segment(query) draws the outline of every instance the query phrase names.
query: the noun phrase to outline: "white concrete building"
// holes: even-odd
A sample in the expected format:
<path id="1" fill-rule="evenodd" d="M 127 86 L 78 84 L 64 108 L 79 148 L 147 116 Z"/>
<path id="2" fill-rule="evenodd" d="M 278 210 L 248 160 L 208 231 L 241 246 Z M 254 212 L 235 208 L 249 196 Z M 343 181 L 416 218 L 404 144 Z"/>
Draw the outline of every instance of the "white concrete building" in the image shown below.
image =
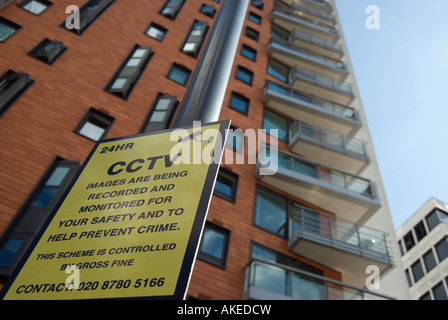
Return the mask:
<path id="1" fill-rule="evenodd" d="M 410 289 L 411 298 L 415 300 L 448 300 L 448 204 L 434 198 L 430 198 L 427 202 L 410 217 L 402 226 L 397 229 L 396 233 L 404 267 Z"/>

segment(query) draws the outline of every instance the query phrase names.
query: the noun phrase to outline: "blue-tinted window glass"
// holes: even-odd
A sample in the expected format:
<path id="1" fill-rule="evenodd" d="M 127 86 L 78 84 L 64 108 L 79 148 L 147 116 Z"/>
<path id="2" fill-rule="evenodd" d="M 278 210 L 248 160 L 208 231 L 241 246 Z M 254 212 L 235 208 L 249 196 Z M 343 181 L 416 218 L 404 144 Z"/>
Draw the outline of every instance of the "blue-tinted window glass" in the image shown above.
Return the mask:
<path id="1" fill-rule="evenodd" d="M 17 253 L 21 246 L 24 241 L 23 239 L 9 239 L 1 250 L 0 253 L 0 267 L 8 267 L 9 265 L 12 261 L 16 253 Z"/>
<path id="2" fill-rule="evenodd" d="M 238 94 L 234 93 L 233 92 L 231 98 L 230 103 L 230 107 L 235 110 L 246 115 L 248 114 L 249 99 L 246 98 Z"/>
<path id="3" fill-rule="evenodd" d="M 177 65 L 173 65 L 168 75 L 168 78 L 180 84 L 185 85 L 187 84 L 190 74 L 190 71 Z"/>
<path id="4" fill-rule="evenodd" d="M 201 252 L 209 255 L 217 259 L 222 259 L 224 252 L 225 238 L 226 238 L 224 234 L 220 233 L 216 230 L 205 227 L 202 240 Z"/>
<path id="5" fill-rule="evenodd" d="M 256 55 L 257 51 L 256 50 L 249 47 L 245 45 L 243 45 L 241 50 L 241 54 L 246 57 L 250 59 L 251 60 L 255 61 L 256 59 Z"/>
<path id="6" fill-rule="evenodd" d="M 236 74 L 236 78 L 248 84 L 252 84 L 253 74 L 252 72 L 244 68 L 238 66 Z"/>
<path id="7" fill-rule="evenodd" d="M 286 199 L 274 193 L 261 188 L 257 189 L 256 201 L 255 224 L 258 226 L 284 237 L 286 235 L 287 203 Z"/>
<path id="8" fill-rule="evenodd" d="M 280 140 L 286 142 L 288 141 L 288 119 L 281 116 L 267 109 L 266 109 L 264 113 L 262 128 L 266 130 L 270 135 L 275 136 L 274 132 L 271 133 L 271 129 L 276 129 L 278 130 L 278 134 L 276 137 Z"/>
<path id="9" fill-rule="evenodd" d="M 273 60 L 269 60 L 268 65 L 268 74 L 282 81 L 287 82 L 288 82 L 289 78 L 289 68 Z"/>
<path id="10" fill-rule="evenodd" d="M 37 196 L 34 200 L 32 204 L 34 206 L 43 207 L 47 207 L 52 199 L 56 193 L 58 189 L 56 188 L 51 188 L 43 187 Z"/>

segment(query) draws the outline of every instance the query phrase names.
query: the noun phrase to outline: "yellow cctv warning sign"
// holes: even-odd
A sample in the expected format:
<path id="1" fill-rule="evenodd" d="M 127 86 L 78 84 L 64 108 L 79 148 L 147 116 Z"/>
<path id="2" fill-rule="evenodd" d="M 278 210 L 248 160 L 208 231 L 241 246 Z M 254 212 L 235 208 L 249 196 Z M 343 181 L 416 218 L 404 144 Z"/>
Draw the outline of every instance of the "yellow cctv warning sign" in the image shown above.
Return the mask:
<path id="1" fill-rule="evenodd" d="M 178 299 L 184 298 L 205 220 L 225 141 L 225 133 L 231 121 L 226 120 L 218 122 L 178 129 L 101 141 L 96 144 L 70 187 L 55 209 L 23 260 L 16 269 L 1 293 L 2 299 L 84 299 L 129 298 Z"/>

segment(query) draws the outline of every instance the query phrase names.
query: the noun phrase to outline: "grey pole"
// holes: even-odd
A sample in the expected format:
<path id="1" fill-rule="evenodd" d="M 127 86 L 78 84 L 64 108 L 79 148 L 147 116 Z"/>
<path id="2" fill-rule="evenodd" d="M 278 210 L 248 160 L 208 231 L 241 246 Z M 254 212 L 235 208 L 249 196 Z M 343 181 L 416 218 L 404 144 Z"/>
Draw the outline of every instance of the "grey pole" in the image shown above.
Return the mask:
<path id="1" fill-rule="evenodd" d="M 204 123 L 218 121 L 233 63 L 248 6 L 249 0 L 224 0 L 218 15 L 206 46 L 199 60 L 195 71 L 187 89 L 177 116 L 172 127 L 175 128 L 185 126 L 191 126 L 195 120 Z"/>

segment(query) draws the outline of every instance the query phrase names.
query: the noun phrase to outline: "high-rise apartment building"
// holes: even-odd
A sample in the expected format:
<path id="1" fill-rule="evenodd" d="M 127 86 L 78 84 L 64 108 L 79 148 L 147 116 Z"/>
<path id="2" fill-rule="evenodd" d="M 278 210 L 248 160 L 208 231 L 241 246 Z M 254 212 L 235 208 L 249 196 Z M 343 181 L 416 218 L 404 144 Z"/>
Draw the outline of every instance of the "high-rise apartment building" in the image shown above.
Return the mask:
<path id="1" fill-rule="evenodd" d="M 448 204 L 434 198 L 431 198 L 397 229 L 396 234 L 403 263 L 410 290 L 411 298 L 415 300 L 448 300 Z"/>
<path id="2" fill-rule="evenodd" d="M 409 299 L 409 293 L 381 178 L 334 1 L 312 0 L 253 0 L 249 3 L 219 119 L 231 119 L 233 131 L 228 138 L 226 155 L 245 156 L 244 164 L 222 161 L 188 292 L 188 297 L 203 299 Z M 6 280 L 97 140 L 171 128 L 190 80 L 224 1 L 235 0 L 59 0 L 0 1 L 0 88 L 0 279 Z M 246 161 L 253 151 L 244 135 L 250 129 L 265 129 L 268 134 L 268 154 L 278 148 L 278 169 L 269 175 L 260 173 L 261 159 L 255 164 Z M 73 11 L 65 10 L 73 4 L 81 8 L 78 28 L 72 18 L 66 26 L 65 21 Z M 380 286 L 372 288 L 365 283 Z"/>

